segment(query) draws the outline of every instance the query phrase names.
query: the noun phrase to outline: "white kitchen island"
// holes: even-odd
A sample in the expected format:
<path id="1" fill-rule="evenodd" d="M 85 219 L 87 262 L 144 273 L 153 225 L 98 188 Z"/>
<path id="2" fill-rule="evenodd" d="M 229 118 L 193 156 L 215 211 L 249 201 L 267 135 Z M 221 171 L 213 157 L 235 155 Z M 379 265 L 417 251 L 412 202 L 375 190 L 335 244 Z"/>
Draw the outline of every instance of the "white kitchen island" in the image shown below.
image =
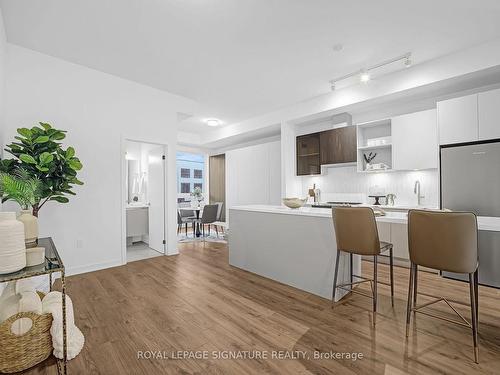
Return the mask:
<path id="1" fill-rule="evenodd" d="M 231 207 L 229 211 L 229 261 L 231 265 L 329 299 L 332 295 L 334 266 L 337 251 L 331 209 L 304 207 L 293 210 L 283 206 L 252 205 Z M 386 216 L 376 217 L 377 223 L 399 224 L 404 229 L 407 224 L 407 212 L 388 212 Z M 338 284 L 350 282 L 349 255 L 343 252 L 339 264 Z M 480 230 L 500 230 L 500 218 L 478 218 L 478 226 Z M 354 274 L 361 275 L 361 256 L 354 256 L 353 268 Z M 336 300 L 341 298 L 347 293 L 338 288 Z M 384 240 L 382 232 L 380 240 Z"/>

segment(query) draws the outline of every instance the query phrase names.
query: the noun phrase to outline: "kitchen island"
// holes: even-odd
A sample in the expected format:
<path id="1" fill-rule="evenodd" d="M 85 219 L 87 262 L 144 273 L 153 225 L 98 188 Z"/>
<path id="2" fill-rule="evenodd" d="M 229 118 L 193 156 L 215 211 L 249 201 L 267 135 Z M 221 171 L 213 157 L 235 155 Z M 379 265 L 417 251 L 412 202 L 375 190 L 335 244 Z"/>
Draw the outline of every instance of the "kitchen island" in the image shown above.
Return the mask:
<path id="1" fill-rule="evenodd" d="M 306 207 L 292 209 L 282 206 L 257 205 L 230 207 L 229 212 L 229 264 L 234 266 L 317 295 L 326 298 L 332 297 L 334 266 L 337 250 L 331 209 Z M 392 224 L 405 229 L 407 224 L 407 212 L 388 212 L 386 216 L 376 217 L 377 224 Z M 346 283 L 350 281 L 350 268 L 348 254 L 342 253 L 339 264 L 339 272 L 338 283 Z M 500 218 L 477 217 L 479 230 L 500 231 Z M 361 256 L 354 256 L 353 266 L 354 274 L 361 275 Z M 347 293 L 338 288 L 336 300 L 341 298 Z M 384 235 L 379 229 L 379 234 L 382 241 Z"/>

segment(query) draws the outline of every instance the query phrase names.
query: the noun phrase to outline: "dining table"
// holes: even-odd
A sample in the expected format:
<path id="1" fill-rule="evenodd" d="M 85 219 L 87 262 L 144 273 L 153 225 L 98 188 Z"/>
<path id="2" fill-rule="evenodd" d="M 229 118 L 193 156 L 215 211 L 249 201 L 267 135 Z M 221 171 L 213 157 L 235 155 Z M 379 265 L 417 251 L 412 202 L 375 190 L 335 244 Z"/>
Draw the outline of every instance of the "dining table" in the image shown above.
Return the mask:
<path id="1" fill-rule="evenodd" d="M 200 218 L 200 214 L 203 209 L 201 206 L 197 206 L 199 207 L 180 207 L 177 209 L 184 211 L 192 211 L 196 213 L 196 218 L 195 231 L 194 235 L 197 237 L 200 237 L 201 235 L 200 224 L 199 220 Z"/>

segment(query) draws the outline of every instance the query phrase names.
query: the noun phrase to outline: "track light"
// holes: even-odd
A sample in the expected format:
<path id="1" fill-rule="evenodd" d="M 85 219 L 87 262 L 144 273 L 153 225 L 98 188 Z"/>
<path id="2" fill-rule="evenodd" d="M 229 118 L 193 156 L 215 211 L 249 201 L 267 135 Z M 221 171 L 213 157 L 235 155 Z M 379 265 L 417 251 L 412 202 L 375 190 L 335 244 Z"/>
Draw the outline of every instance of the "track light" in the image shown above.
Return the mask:
<path id="1" fill-rule="evenodd" d="M 360 76 L 360 82 L 365 83 L 367 83 L 371 78 L 370 74 L 366 71 L 361 71 Z"/>
<path id="2" fill-rule="evenodd" d="M 412 64 L 411 56 L 411 52 L 385 61 L 355 72 L 333 79 L 329 81 L 331 90 L 334 91 L 338 82 L 354 77 L 359 75 L 359 79 L 361 83 L 367 83 L 372 79 L 371 72 L 384 66 L 392 64 L 399 61 L 403 62 L 405 67 L 409 68 Z"/>

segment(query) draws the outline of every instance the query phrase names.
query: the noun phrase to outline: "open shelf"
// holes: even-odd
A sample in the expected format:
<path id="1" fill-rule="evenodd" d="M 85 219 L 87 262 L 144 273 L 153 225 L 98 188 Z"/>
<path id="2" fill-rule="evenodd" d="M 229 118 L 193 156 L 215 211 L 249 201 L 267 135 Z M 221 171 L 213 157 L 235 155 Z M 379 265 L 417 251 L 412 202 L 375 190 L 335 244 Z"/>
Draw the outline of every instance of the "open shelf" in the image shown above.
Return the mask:
<path id="1" fill-rule="evenodd" d="M 359 124 L 358 123 L 357 142 L 357 168 L 358 172 L 367 173 L 377 173 L 391 171 L 392 169 L 392 142 L 391 144 L 392 128 L 391 119 L 382 119 L 380 120 Z M 378 164 L 382 163 L 388 166 L 388 169 L 366 170 L 367 163 L 364 158 L 364 155 L 368 155 L 370 153 L 376 154 L 375 158 L 371 161 L 371 164 Z M 367 145 L 373 142 L 380 142 L 380 144 L 374 145 Z"/>
<path id="2" fill-rule="evenodd" d="M 362 146 L 358 147 L 358 150 L 366 151 L 371 150 L 382 149 L 387 148 L 391 148 L 392 146 L 392 144 L 388 143 L 389 144 L 385 144 L 373 146 Z"/>

